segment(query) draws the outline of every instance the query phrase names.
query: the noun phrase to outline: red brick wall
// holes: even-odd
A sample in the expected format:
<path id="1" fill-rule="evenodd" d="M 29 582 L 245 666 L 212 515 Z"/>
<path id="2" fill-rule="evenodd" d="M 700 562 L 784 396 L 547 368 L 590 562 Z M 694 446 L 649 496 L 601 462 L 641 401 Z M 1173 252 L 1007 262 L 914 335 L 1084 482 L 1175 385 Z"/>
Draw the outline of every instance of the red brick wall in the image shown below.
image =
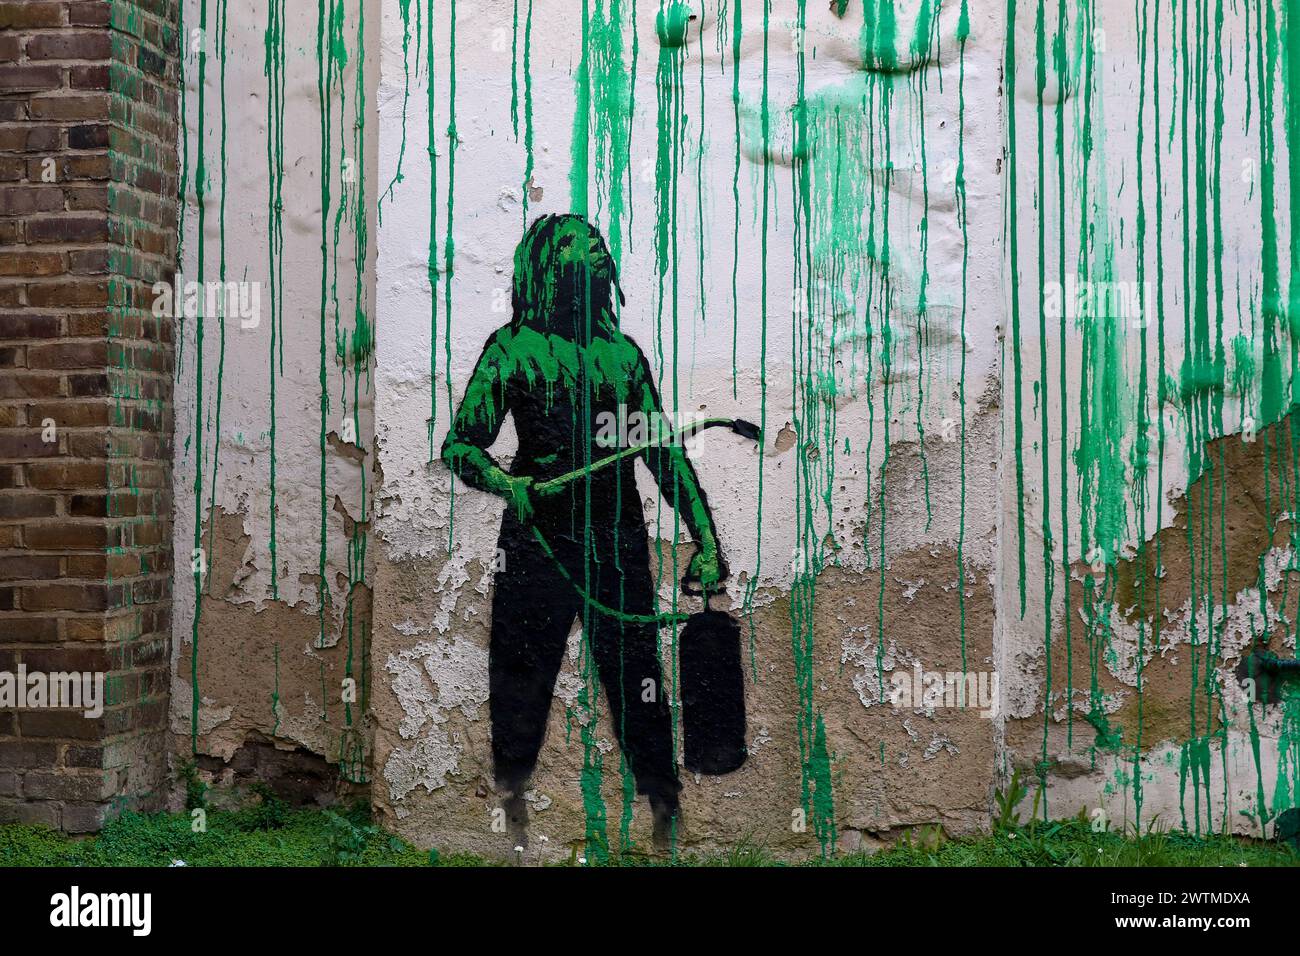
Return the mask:
<path id="1" fill-rule="evenodd" d="M 69 711 L 0 709 L 0 821 L 37 821 L 78 833 L 95 829 L 120 806 L 157 806 L 166 786 L 164 745 L 170 649 L 172 374 L 172 322 L 152 316 L 153 282 L 172 280 L 176 253 L 177 133 L 177 0 L 87 0 L 0 2 L 0 671 L 108 671 L 109 706 L 97 721 Z"/>

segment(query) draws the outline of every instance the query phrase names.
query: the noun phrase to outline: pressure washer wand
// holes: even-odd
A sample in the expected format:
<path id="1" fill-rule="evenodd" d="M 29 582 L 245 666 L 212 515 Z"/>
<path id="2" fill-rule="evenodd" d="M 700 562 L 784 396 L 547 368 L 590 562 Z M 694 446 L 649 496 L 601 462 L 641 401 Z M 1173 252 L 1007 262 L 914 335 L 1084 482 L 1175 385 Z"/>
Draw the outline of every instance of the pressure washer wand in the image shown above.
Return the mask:
<path id="1" fill-rule="evenodd" d="M 623 449 L 597 461 L 586 467 L 575 470 L 532 486 L 532 492 L 542 495 L 552 494 L 574 481 L 606 468 L 622 460 L 633 457 L 655 448 L 674 445 L 698 432 L 709 428 L 724 427 L 749 440 L 756 441 L 760 440 L 760 430 L 756 425 L 743 419 L 709 418 L 693 422 L 657 441 L 649 442 Z"/>

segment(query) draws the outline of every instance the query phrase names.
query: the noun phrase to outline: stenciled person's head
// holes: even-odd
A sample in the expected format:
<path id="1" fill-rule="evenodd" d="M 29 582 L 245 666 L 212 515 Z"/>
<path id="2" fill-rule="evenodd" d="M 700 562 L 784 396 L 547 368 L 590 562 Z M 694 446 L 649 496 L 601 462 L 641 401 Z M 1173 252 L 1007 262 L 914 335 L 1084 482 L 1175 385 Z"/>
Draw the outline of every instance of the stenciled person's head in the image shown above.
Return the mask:
<path id="1" fill-rule="evenodd" d="M 598 229 L 577 214 L 549 214 L 534 220 L 515 251 L 512 295 L 513 323 L 516 328 L 527 327 L 544 334 L 558 335 L 584 345 L 596 336 L 608 336 L 619 325 L 612 298 L 617 291 L 621 302 L 616 265 Z"/>

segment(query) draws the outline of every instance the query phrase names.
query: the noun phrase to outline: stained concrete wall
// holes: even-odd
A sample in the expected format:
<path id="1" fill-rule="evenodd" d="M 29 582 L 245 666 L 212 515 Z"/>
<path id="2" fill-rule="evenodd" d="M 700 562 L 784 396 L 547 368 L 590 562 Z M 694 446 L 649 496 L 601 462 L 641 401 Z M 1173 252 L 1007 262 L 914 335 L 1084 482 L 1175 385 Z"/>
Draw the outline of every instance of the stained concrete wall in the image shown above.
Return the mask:
<path id="1" fill-rule="evenodd" d="M 1288 455 L 1294 375 L 1285 317 L 1295 306 L 1288 214 L 1295 180 L 1283 156 L 1295 154 L 1295 106 L 1277 52 L 1298 27 L 1278 11 L 1175 10 L 1160 4 L 1137 12 L 1099 3 L 1064 15 L 1066 43 L 1054 54 L 1060 11 L 1046 8 L 1041 34 L 1032 15 L 1017 16 L 1004 102 L 1010 166 L 1007 265 L 1008 360 L 1003 371 L 1007 430 L 1003 446 L 1000 602 L 1007 715 L 1006 746 L 1011 761 L 1047 782 L 1044 800 L 1052 816 L 1102 812 L 1117 827 L 1160 820 L 1198 833 L 1229 829 L 1262 836 L 1295 799 L 1294 702 L 1258 707 L 1236 669 L 1257 645 L 1293 657 L 1296 638 L 1285 609 L 1292 558 Z M 1093 308 L 1082 310 L 1074 287 L 1091 293 Z"/>
<path id="2" fill-rule="evenodd" d="M 1290 409 L 1288 104 L 1281 67 L 1286 17 L 1225 10 L 1222 25 L 1169 5 L 976 3 L 667 5 L 586 3 L 416 2 L 339 8 L 340 39 L 318 55 L 313 17 L 285 27 L 284 155 L 267 151 L 267 78 L 259 45 L 269 10 L 229 24 L 227 274 L 269 279 L 270 193 L 284 168 L 283 321 L 228 335 L 224 372 L 213 324 L 189 323 L 178 391 L 178 555 L 205 547 L 208 572 L 177 571 L 176 753 L 210 754 L 220 775 L 245 742 L 339 760 L 359 740 L 373 801 L 388 825 L 417 843 L 508 856 L 516 839 L 494 827 L 502 800 L 491 771 L 487 651 L 502 502 L 454 481 L 437 455 L 485 340 L 509 319 L 512 255 L 527 223 L 543 213 L 583 210 L 611 240 L 627 301 L 619 319 L 647 355 L 670 414 L 746 416 L 764 424 L 763 450 L 715 434 L 691 446 L 733 574 L 725 603 L 743 620 L 749 762 L 728 777 L 685 777 L 683 846 L 711 848 L 756 838 L 787 855 L 874 845 L 922 822 L 960 833 L 987 827 L 994 790 L 1016 773 L 1043 786 L 1038 812 L 1261 834 L 1296 800 L 1295 702 L 1249 704 L 1233 671 L 1256 639 L 1290 656 L 1288 498 L 1295 486 L 1284 414 Z M 647 847 L 649 811 L 631 792 L 605 704 L 574 628 L 531 791 L 530 856 Z M 894 677 L 916 670 L 997 676 L 996 708 L 891 704 Z M 640 476 L 664 607 L 692 548 L 645 472 Z M 195 57 L 189 59 L 189 143 L 219 137 L 214 57 L 200 111 Z M 207 275 L 216 268 L 218 187 L 207 190 Z M 366 697 L 347 709 L 339 696 L 350 665 Z M 1110 305 L 1078 314 L 1079 282 Z M 197 263 L 197 214 L 190 204 L 185 251 Z M 508 463 L 516 441 L 508 421 L 496 452 Z M 319 88 L 332 105 L 323 155 Z M 353 347 L 377 328 L 376 353 Z"/>
<path id="3" fill-rule="evenodd" d="M 176 632 L 171 726 L 178 763 L 197 758 L 221 779 L 253 771 L 263 751 L 288 750 L 344 766 L 344 777 L 363 781 L 370 587 L 366 546 L 371 494 L 374 204 L 378 189 L 372 119 L 378 70 L 377 18 L 355 2 L 326 5 L 323 18 L 282 0 L 230 6 L 197 0 L 184 4 L 186 178 L 181 259 L 186 282 L 240 284 L 226 311 L 197 309 L 179 321 L 176 460 Z"/>

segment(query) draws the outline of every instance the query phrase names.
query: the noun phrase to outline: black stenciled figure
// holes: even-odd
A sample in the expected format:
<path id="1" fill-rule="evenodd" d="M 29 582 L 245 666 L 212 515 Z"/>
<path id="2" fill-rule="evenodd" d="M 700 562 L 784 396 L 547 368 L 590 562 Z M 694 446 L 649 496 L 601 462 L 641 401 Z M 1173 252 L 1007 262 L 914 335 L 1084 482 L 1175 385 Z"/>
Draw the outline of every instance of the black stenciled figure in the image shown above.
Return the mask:
<path id="1" fill-rule="evenodd" d="M 634 477 L 635 458 L 644 460 L 668 503 L 678 511 L 697 545 L 683 584 L 713 590 L 727 575 L 707 501 L 680 443 L 666 442 L 597 470 L 586 470 L 613 451 L 600 432 L 611 421 L 663 422 L 662 408 L 647 361 L 633 341 L 619 331 L 613 298 L 619 291 L 616 267 L 599 232 L 578 215 L 539 217 L 527 231 L 515 252 L 511 322 L 489 337 L 442 449 L 443 460 L 467 484 L 507 500 L 499 538 L 501 557 L 492 603 L 489 678 L 494 773 L 513 823 L 521 828 L 527 820 L 522 795 L 536 764 L 567 639 L 576 620 L 582 620 L 618 738 L 639 791 L 650 799 L 657 842 L 668 839 L 678 815 L 680 784 L 673 756 L 671 716 L 662 681 L 647 528 Z M 508 472 L 488 454 L 507 415 L 513 417 L 519 447 Z M 558 488 L 538 489 L 541 483 L 578 472 Z"/>

